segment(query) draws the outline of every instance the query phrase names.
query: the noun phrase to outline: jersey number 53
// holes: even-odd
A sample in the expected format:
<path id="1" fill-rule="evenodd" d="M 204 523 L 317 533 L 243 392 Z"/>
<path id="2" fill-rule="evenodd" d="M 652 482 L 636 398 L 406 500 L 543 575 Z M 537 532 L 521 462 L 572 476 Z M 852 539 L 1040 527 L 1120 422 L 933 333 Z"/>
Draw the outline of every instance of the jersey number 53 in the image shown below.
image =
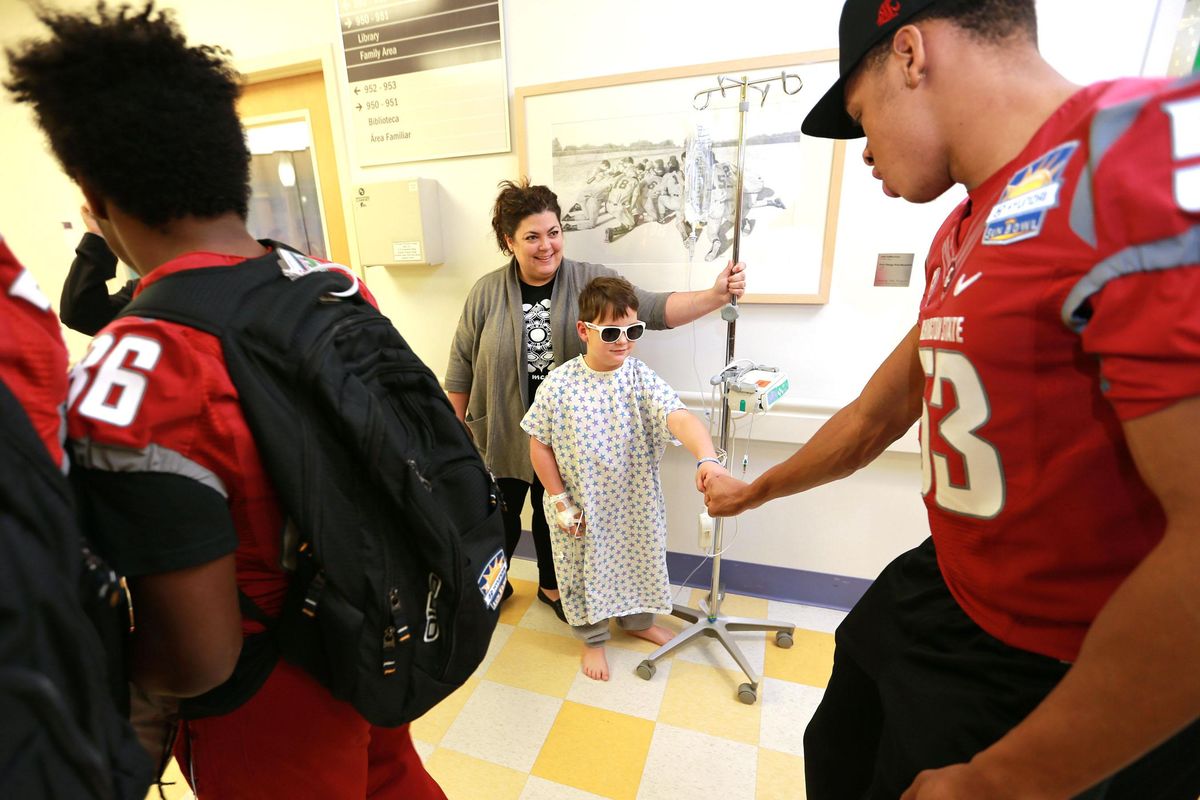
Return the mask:
<path id="1" fill-rule="evenodd" d="M 991 417 L 990 403 L 977 371 L 965 354 L 957 351 L 922 346 L 919 356 L 926 377 L 932 379 L 932 387 L 922 406 L 921 432 L 922 472 L 922 494 L 927 495 L 936 486 L 935 503 L 944 510 L 976 518 L 994 519 L 1004 509 L 1006 494 L 1005 478 L 999 451 L 976 433 Z M 953 453 L 934 452 L 931 447 L 930 408 L 944 408 L 947 383 L 953 390 L 956 405 L 939 419 L 937 429 L 941 440 Z M 952 455 L 961 461 L 964 480 L 960 483 L 952 483 L 950 461 Z"/>

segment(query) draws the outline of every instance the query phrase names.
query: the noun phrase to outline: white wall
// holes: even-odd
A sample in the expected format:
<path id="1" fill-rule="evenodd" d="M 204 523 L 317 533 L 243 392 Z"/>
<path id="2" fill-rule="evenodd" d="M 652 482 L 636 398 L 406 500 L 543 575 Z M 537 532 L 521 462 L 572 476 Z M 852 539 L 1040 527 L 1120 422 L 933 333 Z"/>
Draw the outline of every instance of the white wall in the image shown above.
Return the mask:
<path id="1" fill-rule="evenodd" d="M 859 145 L 852 143 L 847 156 L 830 304 L 822 307 L 744 307 L 738 330 L 738 354 L 787 369 L 793 392 L 785 412 L 800 422 L 819 417 L 850 400 L 915 319 L 924 246 L 960 193 L 921 208 L 886 199 L 858 160 Z M 505 0 L 509 87 L 678 65 L 835 47 L 840 0 L 759 0 L 738 4 L 705 0 Z M 916 454 L 891 451 L 852 478 L 745 514 L 727 558 L 871 578 L 893 557 L 927 536 Z M 514 154 L 349 171 L 353 183 L 419 176 L 437 179 L 441 188 L 445 265 L 404 271 L 369 270 L 367 276 L 384 309 L 435 371 L 444 371 L 450 338 L 468 288 L 480 275 L 501 263 L 488 224 L 497 181 L 516 176 Z M 0 99 L 0 143 L 4 157 L 0 198 L 0 230 L 52 296 L 59 292 L 76 234 L 64 238 L 60 221 L 77 219 L 78 195 L 48 155 L 26 109 Z M 1091 0 L 1083 16 L 1078 0 L 1040 0 L 1043 52 L 1071 79 L 1082 82 L 1137 72 L 1141 67 L 1157 1 Z M 316 46 L 335 47 L 339 36 L 333 0 L 174 0 L 191 41 L 223 44 L 242 62 Z M 684 394 L 701 390 L 689 362 L 694 358 L 702 379 L 722 366 L 725 326 L 711 318 L 688 328 L 647 337 L 639 352 Z M 686 454 L 671 452 L 664 463 L 673 550 L 695 552 L 695 517 L 701 502 L 690 486 L 692 466 Z M 757 441 L 751 446 L 749 477 L 787 457 L 802 438 L 793 431 L 812 426 L 768 419 L 759 422 L 756 437 L 769 434 L 794 441 Z M 875 257 L 878 252 L 915 252 L 914 286 L 904 289 L 872 287 Z M 0 0 L 0 46 L 38 32 L 23 0 Z M 80 353 L 85 340 L 72 334 L 73 353 Z"/>

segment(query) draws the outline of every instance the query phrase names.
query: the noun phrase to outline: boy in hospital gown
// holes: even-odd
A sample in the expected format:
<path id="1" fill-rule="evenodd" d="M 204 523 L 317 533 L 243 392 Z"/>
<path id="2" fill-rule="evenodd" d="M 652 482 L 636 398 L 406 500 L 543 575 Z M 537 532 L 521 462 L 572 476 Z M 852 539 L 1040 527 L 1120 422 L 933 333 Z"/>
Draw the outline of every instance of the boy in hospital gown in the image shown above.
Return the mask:
<path id="1" fill-rule="evenodd" d="M 580 294 L 578 333 L 587 343 L 586 354 L 563 364 L 547 376 L 521 425 L 531 436 L 531 461 L 545 489 L 544 509 L 551 526 L 552 547 L 564 613 L 575 635 L 583 641 L 582 669 L 591 679 L 608 680 L 609 671 L 604 648 L 612 618 L 628 633 L 661 645 L 675 634 L 654 622 L 654 614 L 669 614 L 672 608 L 666 564 L 666 519 L 658 466 L 667 444 L 677 438 L 697 457 L 697 490 L 710 474 L 723 474 L 707 428 L 682 405 L 675 392 L 645 364 L 629 355 L 646 326 L 637 320 L 638 301 L 631 285 L 622 278 L 605 277 L 592 280 Z"/>

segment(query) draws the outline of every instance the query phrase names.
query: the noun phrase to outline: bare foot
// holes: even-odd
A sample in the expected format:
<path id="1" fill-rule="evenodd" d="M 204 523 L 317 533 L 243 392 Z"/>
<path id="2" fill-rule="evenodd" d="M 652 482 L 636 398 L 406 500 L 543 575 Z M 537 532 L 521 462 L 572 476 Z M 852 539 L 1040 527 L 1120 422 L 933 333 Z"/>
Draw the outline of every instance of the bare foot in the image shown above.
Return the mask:
<path id="1" fill-rule="evenodd" d="M 594 680 L 609 681 L 609 669 L 604 646 L 591 647 L 584 644 L 581 661 L 583 673 Z"/>
<path id="2" fill-rule="evenodd" d="M 631 630 L 626 632 L 636 637 L 645 639 L 653 643 L 660 645 L 664 644 L 675 637 L 675 632 L 660 625 L 655 624 L 646 629 L 637 631 Z"/>

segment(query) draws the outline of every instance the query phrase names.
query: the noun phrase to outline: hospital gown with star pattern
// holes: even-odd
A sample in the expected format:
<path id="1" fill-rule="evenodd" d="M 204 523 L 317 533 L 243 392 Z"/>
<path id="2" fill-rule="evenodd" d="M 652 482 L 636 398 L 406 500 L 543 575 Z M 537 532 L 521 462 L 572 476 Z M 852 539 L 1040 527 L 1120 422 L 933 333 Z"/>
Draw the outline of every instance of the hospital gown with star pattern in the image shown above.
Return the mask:
<path id="1" fill-rule="evenodd" d="M 583 511 L 586 535 L 575 539 L 551 523 L 552 548 L 564 612 L 570 625 L 581 625 L 638 613 L 668 613 L 672 610 L 666 561 L 666 529 L 665 508 L 658 467 L 667 444 L 674 440 L 667 426 L 667 415 L 684 407 L 672 388 L 640 360 L 629 356 L 619 368 L 605 373 L 590 369 L 581 355 L 549 373 L 521 424 L 525 431 L 553 450 L 565 489 Z M 549 521 L 557 518 L 548 492 L 543 504 Z"/>

